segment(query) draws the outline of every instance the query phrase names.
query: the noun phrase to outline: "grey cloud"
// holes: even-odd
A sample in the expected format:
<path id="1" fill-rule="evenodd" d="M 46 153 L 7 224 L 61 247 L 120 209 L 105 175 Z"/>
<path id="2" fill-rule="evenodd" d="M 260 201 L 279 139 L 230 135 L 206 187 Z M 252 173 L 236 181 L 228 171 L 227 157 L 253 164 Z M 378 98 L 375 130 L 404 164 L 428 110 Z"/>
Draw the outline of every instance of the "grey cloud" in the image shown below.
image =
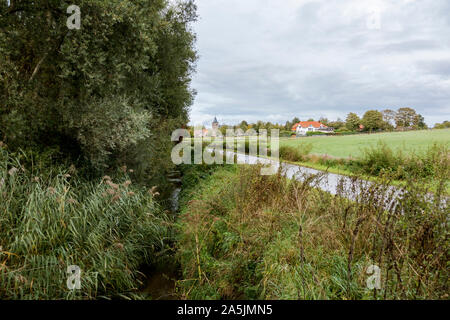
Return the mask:
<path id="1" fill-rule="evenodd" d="M 417 66 L 427 73 L 442 76 L 448 78 L 446 79 L 450 79 L 450 60 L 441 60 L 437 61 L 418 61 Z"/>
<path id="2" fill-rule="evenodd" d="M 223 122 L 234 123 L 244 119 L 251 121 L 259 120 L 284 122 L 295 116 L 304 118 L 325 116 L 329 118 L 344 117 L 349 112 L 361 113 L 369 108 L 395 108 L 410 106 L 418 110 L 429 124 L 433 124 L 437 119 L 449 117 L 450 109 L 450 22 L 450 1 L 444 0 L 407 1 L 403 0 L 378 0 L 383 5 L 381 30 L 369 30 L 366 25 L 368 11 L 361 0 L 284 0 L 197 0 L 201 19 L 195 29 L 198 34 L 198 47 L 201 57 L 193 84 L 198 93 L 191 115 L 191 123 L 202 123 L 216 115 Z"/>
<path id="3" fill-rule="evenodd" d="M 423 39 L 420 40 L 401 41 L 397 42 L 384 44 L 379 46 L 376 50 L 384 53 L 403 52 L 408 52 L 422 50 L 430 50 L 440 48 L 443 46 L 437 41 Z"/>

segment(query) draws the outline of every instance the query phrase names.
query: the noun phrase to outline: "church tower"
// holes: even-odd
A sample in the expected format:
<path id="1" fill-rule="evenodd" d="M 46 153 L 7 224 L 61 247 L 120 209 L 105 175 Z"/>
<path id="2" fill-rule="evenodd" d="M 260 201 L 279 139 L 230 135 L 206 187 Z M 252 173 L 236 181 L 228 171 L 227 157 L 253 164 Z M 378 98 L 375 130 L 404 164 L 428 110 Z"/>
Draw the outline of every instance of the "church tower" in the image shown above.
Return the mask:
<path id="1" fill-rule="evenodd" d="M 214 130 L 218 130 L 219 128 L 219 122 L 218 122 L 216 117 L 215 117 L 212 123 L 212 129 Z"/>

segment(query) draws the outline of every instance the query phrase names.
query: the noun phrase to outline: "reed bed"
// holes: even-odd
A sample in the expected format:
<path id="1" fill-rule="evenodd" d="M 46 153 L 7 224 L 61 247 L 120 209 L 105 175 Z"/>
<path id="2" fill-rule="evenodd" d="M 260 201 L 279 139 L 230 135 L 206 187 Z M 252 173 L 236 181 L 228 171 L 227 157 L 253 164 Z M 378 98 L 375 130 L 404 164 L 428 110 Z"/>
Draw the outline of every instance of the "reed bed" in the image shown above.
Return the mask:
<path id="1" fill-rule="evenodd" d="M 87 299 L 120 297 L 125 298 L 138 298 L 137 290 L 140 285 L 139 267 L 156 261 L 163 252 L 167 241 L 170 236 L 168 218 L 155 202 L 154 190 L 148 190 L 131 182 L 125 169 L 119 170 L 112 178 L 108 176 L 87 181 L 80 177 L 73 166 L 66 168 L 59 166 L 45 166 L 23 153 L 12 155 L 0 147 L 0 299 Z M 67 267 L 75 264 L 81 268 L 81 290 L 69 290 L 67 286 Z"/>

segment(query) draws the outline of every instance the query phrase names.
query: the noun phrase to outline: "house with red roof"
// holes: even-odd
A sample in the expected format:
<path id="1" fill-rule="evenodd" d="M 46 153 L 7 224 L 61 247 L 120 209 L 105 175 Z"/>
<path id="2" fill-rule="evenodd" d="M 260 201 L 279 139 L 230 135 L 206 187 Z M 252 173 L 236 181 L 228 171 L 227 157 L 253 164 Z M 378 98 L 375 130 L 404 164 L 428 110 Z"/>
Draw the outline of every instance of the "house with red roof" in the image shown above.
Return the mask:
<path id="1" fill-rule="evenodd" d="M 320 132 L 329 133 L 335 131 L 331 128 L 317 121 L 301 121 L 297 123 L 292 127 L 292 131 L 296 132 L 297 135 L 306 135 L 308 131 L 309 132 Z"/>

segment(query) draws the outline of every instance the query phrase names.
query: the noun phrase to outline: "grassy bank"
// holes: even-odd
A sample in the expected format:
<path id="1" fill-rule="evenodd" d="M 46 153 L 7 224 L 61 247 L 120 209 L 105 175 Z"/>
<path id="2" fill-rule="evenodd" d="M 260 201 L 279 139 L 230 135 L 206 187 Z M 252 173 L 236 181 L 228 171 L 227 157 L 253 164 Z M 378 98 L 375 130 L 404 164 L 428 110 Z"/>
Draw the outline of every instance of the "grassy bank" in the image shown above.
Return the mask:
<path id="1" fill-rule="evenodd" d="M 183 298 L 194 299 L 379 299 L 448 299 L 448 230 L 447 225 L 448 209 L 439 206 L 437 202 L 427 202 L 426 197 L 427 190 L 423 185 L 411 183 L 397 208 L 382 209 L 381 199 L 392 200 L 389 188 L 382 184 L 374 184 L 352 202 L 345 199 L 346 191 L 342 190 L 336 197 L 313 188 L 319 177 L 308 177 L 305 183 L 290 181 L 279 175 L 261 176 L 257 167 L 234 166 L 219 169 L 212 174 L 206 175 L 186 192 L 192 199 L 184 202 L 179 224 L 178 250 L 184 278 L 177 283 Z M 365 273 L 370 265 L 377 265 L 381 272 L 381 290 L 368 290 L 366 283 L 370 274 Z"/>
<path id="2" fill-rule="evenodd" d="M 138 271 L 141 265 L 155 262 L 164 249 L 165 243 L 169 234 L 168 219 L 156 203 L 151 192 L 146 188 L 132 184 L 125 169 L 119 170 L 114 176 L 88 180 L 78 175 L 76 168 L 44 164 L 25 153 L 10 154 L 0 147 L 0 299 L 85 299 L 123 297 L 140 297 L 136 294 L 142 277 Z M 74 264 L 81 268 L 81 290 L 67 290 L 67 267 Z"/>

